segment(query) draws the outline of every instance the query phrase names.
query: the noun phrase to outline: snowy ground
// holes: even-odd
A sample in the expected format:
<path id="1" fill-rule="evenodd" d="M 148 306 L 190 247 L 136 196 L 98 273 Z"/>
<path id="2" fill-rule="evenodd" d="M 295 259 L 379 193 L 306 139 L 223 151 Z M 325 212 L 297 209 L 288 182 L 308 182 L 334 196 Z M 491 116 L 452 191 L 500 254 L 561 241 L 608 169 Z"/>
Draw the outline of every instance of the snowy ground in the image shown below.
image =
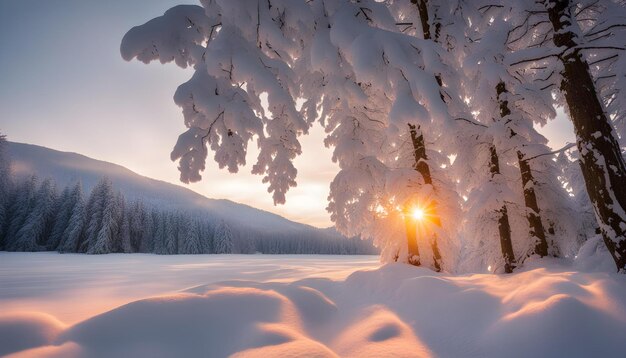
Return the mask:
<path id="1" fill-rule="evenodd" d="M 554 261 L 548 263 L 549 268 L 529 268 L 512 276 L 476 275 L 452 276 L 398 264 L 379 267 L 376 256 L 248 256 L 61 255 L 53 253 L 0 253 L 0 355 L 17 351 L 17 356 L 36 356 L 221 357 L 233 354 L 240 356 L 345 356 L 538 357 L 623 357 L 626 350 L 626 277 L 606 272 L 579 272 L 566 263 Z"/>

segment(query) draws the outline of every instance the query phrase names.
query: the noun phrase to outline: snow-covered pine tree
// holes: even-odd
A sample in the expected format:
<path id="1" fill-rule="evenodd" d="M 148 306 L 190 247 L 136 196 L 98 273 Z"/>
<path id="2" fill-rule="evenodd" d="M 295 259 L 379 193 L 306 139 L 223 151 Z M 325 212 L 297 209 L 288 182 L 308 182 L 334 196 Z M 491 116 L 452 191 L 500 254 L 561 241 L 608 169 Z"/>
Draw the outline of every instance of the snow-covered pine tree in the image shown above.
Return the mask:
<path id="1" fill-rule="evenodd" d="M 182 219 L 182 223 L 181 227 L 179 231 L 179 254 L 202 254 L 202 249 L 200 241 L 199 223 L 196 221 L 191 219 L 189 215 L 185 215 Z"/>
<path id="2" fill-rule="evenodd" d="M 67 226 L 72 212 L 73 206 L 70 195 L 70 187 L 66 186 L 62 191 L 55 204 L 53 226 L 48 240 L 46 244 L 46 250 L 56 250 L 59 244 L 62 240 L 63 234 Z"/>
<path id="3" fill-rule="evenodd" d="M 91 209 L 90 218 L 88 222 L 87 233 L 87 239 L 84 251 L 90 254 L 103 254 L 115 252 L 119 249 L 120 245 L 119 231 L 121 223 L 120 193 L 116 194 L 109 179 L 103 178 L 94 188 L 88 205 Z"/>
<path id="4" fill-rule="evenodd" d="M 17 232 L 15 238 L 10 247 L 11 251 L 40 251 L 45 250 L 46 242 L 50 234 L 53 223 L 56 198 L 56 188 L 54 184 L 50 179 L 46 179 L 42 183 L 35 195 L 28 214 L 21 227 Z"/>
<path id="5" fill-rule="evenodd" d="M 141 206 L 144 213 L 143 216 L 144 220 L 142 222 L 141 236 L 138 237 L 137 247 L 138 252 L 154 252 L 155 238 L 155 215 L 147 208 L 142 205 Z"/>
<path id="6" fill-rule="evenodd" d="M 178 213 L 174 213 L 170 212 L 165 214 L 164 221 L 164 245 L 163 249 L 165 254 L 178 254 L 178 239 L 179 221 L 179 217 Z"/>
<path id="7" fill-rule="evenodd" d="M 214 254 L 229 254 L 233 253 L 233 236 L 230 228 L 228 224 L 222 219 L 219 224 L 215 227 L 214 238 Z"/>
<path id="8" fill-rule="evenodd" d="M 120 212 L 120 218 L 119 220 L 120 224 L 119 231 L 120 251 L 126 253 L 130 253 L 134 252 L 132 245 L 131 232 L 131 220 L 133 220 L 133 212 L 131 207 L 129 207 L 123 197 L 119 198 Z"/>
<path id="9" fill-rule="evenodd" d="M 18 231 L 21 229 L 34 206 L 38 179 L 34 176 L 32 176 L 20 183 L 16 183 L 13 198 L 11 201 L 8 227 L 6 234 L 6 249 L 11 250 L 11 246 L 15 243 Z"/>
<path id="10" fill-rule="evenodd" d="M 166 246 L 165 232 L 166 230 L 166 214 L 153 209 L 152 215 L 155 228 L 154 231 L 154 241 L 153 252 L 157 254 L 168 254 Z"/>
<path id="11" fill-rule="evenodd" d="M 105 194 L 112 189 L 110 188 L 111 184 L 109 180 L 105 178 L 102 178 L 92 189 L 86 204 L 85 211 L 85 232 L 84 239 L 78 243 L 78 251 L 83 253 L 88 252 L 95 242 L 102 223 L 102 210 Z"/>
<path id="12" fill-rule="evenodd" d="M 69 200 L 72 204 L 71 209 L 71 214 L 61 237 L 61 240 L 57 248 L 58 252 L 77 252 L 79 245 L 83 240 L 85 221 L 85 217 L 86 217 L 82 186 L 81 182 L 76 182 L 71 191 Z"/>
<path id="13" fill-rule="evenodd" d="M 0 251 L 5 247 L 5 235 L 8 228 L 8 221 L 10 200 L 9 200 L 12 195 L 12 184 L 10 172 L 10 159 L 7 150 L 7 145 L 6 136 L 0 132 Z"/>
<path id="14" fill-rule="evenodd" d="M 202 253 L 207 254 L 213 253 L 214 247 L 213 243 L 214 231 L 214 225 L 213 221 L 209 220 L 209 221 L 201 223 L 200 232 L 201 243 Z"/>
<path id="15" fill-rule="evenodd" d="M 131 252 L 138 252 L 141 244 L 141 241 L 145 235 L 144 230 L 146 229 L 144 222 L 146 219 L 146 214 L 144 205 L 142 201 L 134 201 L 134 202 L 127 204 L 127 212 L 129 224 L 130 248 Z"/>

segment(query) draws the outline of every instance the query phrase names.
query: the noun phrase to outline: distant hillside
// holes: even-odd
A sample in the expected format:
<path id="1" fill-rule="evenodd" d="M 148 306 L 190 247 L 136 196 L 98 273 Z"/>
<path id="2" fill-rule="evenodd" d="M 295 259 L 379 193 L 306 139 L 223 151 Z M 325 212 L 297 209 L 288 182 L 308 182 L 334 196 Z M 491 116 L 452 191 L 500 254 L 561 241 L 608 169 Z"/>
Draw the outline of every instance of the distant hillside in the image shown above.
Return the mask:
<path id="1" fill-rule="evenodd" d="M 266 231 L 283 230 L 320 230 L 311 226 L 294 222 L 275 214 L 228 200 L 220 200 L 207 198 L 189 189 L 162 181 L 149 178 L 138 174 L 120 165 L 93 159 L 77 153 L 59 151 L 40 146 L 28 144 L 9 142 L 8 151 L 12 161 L 13 173 L 19 177 L 26 177 L 34 174 L 41 178 L 53 178 L 59 186 L 63 187 L 80 179 L 86 192 L 90 191 L 97 182 L 104 176 L 108 177 L 119 190 L 129 199 L 142 199 L 146 203 L 177 210 L 191 210 L 204 209 L 221 218 L 255 229 L 261 229 Z"/>
<path id="2" fill-rule="evenodd" d="M 122 166 L 107 162 L 93 159 L 76 153 L 63 152 L 35 145 L 9 142 L 8 149 L 13 176 L 19 180 L 35 175 L 40 179 L 52 178 L 61 189 L 80 180 L 85 192 L 89 193 L 103 177 L 107 177 L 112 183 L 114 189 L 120 191 L 127 200 L 141 200 L 146 206 L 164 210 L 189 212 L 210 222 L 215 226 L 221 221 L 227 222 L 234 236 L 236 252 L 249 253 L 254 251 L 268 253 L 377 253 L 370 243 L 353 240 L 349 243 L 332 228 L 322 229 L 291 221 L 278 215 L 227 200 L 219 200 L 207 198 L 187 188 L 142 176 Z"/>

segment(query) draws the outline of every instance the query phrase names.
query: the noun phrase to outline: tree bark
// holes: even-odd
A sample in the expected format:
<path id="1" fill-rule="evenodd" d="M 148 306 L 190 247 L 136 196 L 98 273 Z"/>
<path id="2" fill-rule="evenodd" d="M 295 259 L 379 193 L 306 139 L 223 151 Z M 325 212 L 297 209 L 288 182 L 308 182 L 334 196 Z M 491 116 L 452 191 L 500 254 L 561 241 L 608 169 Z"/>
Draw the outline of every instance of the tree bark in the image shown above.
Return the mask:
<path id="1" fill-rule="evenodd" d="M 417 241 L 417 229 L 415 221 L 409 215 L 405 215 L 404 221 L 405 221 L 406 234 L 408 246 L 408 263 L 415 266 L 420 266 L 421 262 L 419 249 Z"/>
<path id="2" fill-rule="evenodd" d="M 534 180 L 529 162 L 524 159 L 524 154 L 518 149 L 517 154 L 519 167 L 521 174 L 524 199 L 526 210 L 526 215 L 529 226 L 530 237 L 535 239 L 535 244 L 533 248 L 533 253 L 543 257 L 548 255 L 548 246 L 544 229 L 541 218 L 536 196 L 534 189 Z M 508 102 L 502 95 L 508 93 L 504 82 L 500 82 L 496 87 L 497 97 L 499 103 L 501 119 L 511 114 L 510 108 L 508 106 Z M 515 132 L 511 131 L 511 137 L 516 136 Z"/>
<path id="3" fill-rule="evenodd" d="M 544 229 L 534 189 L 534 180 L 529 163 L 524 157 L 524 155 L 521 151 L 517 151 L 518 161 L 521 174 L 524 199 L 526 208 L 526 216 L 529 224 L 531 237 L 535 238 L 534 254 L 536 254 L 543 257 L 548 255 L 548 246 Z"/>
<path id="4" fill-rule="evenodd" d="M 427 161 L 426 151 L 424 143 L 423 135 L 420 130 L 418 135 L 416 126 L 409 124 L 409 129 L 414 149 L 415 163 L 415 168 L 423 177 L 425 184 L 432 185 L 432 179 L 429 167 Z M 417 6 L 425 40 L 432 40 L 428 13 L 427 0 L 411 0 L 411 2 Z M 441 255 L 438 248 L 437 240 L 437 236 L 433 235 L 431 239 L 431 247 L 433 254 L 434 268 L 437 272 L 441 271 Z M 434 214 L 433 221 L 436 226 L 441 227 L 441 222 L 439 217 Z M 442 86 L 442 80 L 440 75 L 435 75 L 435 79 L 440 87 Z M 436 24 L 436 36 L 438 38 L 440 24 Z M 445 104 L 445 97 L 440 89 L 440 97 Z M 437 38 L 432 41 L 437 42 Z"/>
<path id="5" fill-rule="evenodd" d="M 511 232 L 506 204 L 503 204 L 501 208 L 497 211 L 500 215 L 498 219 L 498 228 L 499 232 L 502 256 L 503 256 L 505 273 L 512 273 L 516 265 L 515 263 L 515 259 L 512 245 Z M 495 146 L 491 145 L 490 148 L 490 163 L 489 167 L 492 181 L 497 175 L 500 175 L 499 160 Z"/>
<path id="6" fill-rule="evenodd" d="M 432 186 L 432 178 L 427 160 L 426 150 L 423 135 L 421 132 L 418 134 L 419 127 L 411 124 L 408 124 L 414 151 L 415 164 L 414 165 L 415 170 L 420 173 L 423 178 L 425 184 Z M 441 269 L 440 260 L 441 262 L 441 256 L 438 247 L 436 234 L 431 239 L 431 247 L 433 254 L 433 264 L 435 271 L 439 272 Z M 440 218 L 433 212 L 433 223 L 439 227 L 441 227 Z M 409 243 L 409 250 L 411 250 L 411 243 Z M 412 253 L 409 251 L 409 257 Z M 417 250 L 417 243 L 415 247 Z"/>
<path id="7" fill-rule="evenodd" d="M 571 13 L 571 5 L 569 0 L 546 0 L 545 4 L 554 32 L 553 40 L 556 47 L 566 49 L 558 56 L 563 66 L 560 88 L 565 97 L 576 133 L 578 149 L 581 155 L 580 163 L 588 194 L 592 202 L 597 220 L 605 243 L 616 264 L 618 272 L 626 273 L 626 168 L 615 133 L 600 101 L 587 63 L 581 55 L 576 32 L 572 27 L 575 23 Z"/>

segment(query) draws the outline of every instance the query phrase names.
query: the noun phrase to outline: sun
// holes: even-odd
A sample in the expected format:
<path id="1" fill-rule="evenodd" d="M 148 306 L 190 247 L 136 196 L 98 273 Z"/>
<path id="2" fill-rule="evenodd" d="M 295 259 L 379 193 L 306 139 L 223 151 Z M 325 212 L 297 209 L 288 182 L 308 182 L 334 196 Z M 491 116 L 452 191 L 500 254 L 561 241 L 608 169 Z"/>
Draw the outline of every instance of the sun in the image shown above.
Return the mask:
<path id="1" fill-rule="evenodd" d="M 412 212 L 412 217 L 416 220 L 420 220 L 418 221 L 424 220 L 425 216 L 425 213 L 423 209 L 421 208 L 414 208 Z"/>

